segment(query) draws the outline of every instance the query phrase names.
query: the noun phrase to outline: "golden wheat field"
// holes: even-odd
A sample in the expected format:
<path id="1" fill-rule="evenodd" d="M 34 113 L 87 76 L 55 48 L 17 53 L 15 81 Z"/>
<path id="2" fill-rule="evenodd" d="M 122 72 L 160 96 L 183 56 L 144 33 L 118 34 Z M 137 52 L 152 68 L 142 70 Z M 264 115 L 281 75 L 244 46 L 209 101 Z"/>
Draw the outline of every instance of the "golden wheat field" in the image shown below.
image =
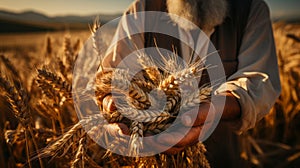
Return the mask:
<path id="1" fill-rule="evenodd" d="M 186 149 L 182 153 L 172 156 L 162 154 L 151 157 L 139 158 L 119 156 L 100 147 L 87 136 L 81 126 L 91 122 L 95 122 L 100 117 L 95 114 L 94 118 L 83 118 L 79 120 L 74 108 L 74 103 L 72 97 L 72 74 L 75 61 L 86 40 L 94 33 L 88 31 L 74 31 L 43 33 L 17 34 L 0 34 L 0 155 L 0 167 L 107 167 L 198 167 L 199 163 L 203 167 L 210 167 L 204 155 L 205 147 L 200 143 Z M 300 24 L 290 24 L 279 22 L 273 24 L 279 65 L 282 89 L 281 95 L 268 115 L 258 123 L 257 127 L 243 134 L 244 145 L 241 156 L 248 161 L 254 167 L 276 167 L 281 168 L 300 167 L 300 74 Z M 101 134 L 101 129 L 91 129 L 91 134 Z M 122 120 L 118 114 L 109 120 Z M 131 123 L 139 130 L 141 126 L 137 123 Z"/>

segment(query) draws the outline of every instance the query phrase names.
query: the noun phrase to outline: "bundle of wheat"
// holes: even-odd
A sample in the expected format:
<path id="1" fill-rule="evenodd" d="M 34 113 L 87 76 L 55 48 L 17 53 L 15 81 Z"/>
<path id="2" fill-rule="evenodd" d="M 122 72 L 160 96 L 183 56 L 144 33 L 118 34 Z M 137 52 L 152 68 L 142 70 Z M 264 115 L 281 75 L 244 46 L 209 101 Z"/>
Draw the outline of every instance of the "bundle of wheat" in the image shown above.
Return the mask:
<path id="1" fill-rule="evenodd" d="M 205 85 L 198 89 L 198 82 L 196 85 L 192 81 L 201 79 L 202 72 L 207 69 L 201 59 L 184 66 L 178 60 L 176 53 L 166 57 L 162 55 L 156 56 L 161 58 L 162 61 L 154 61 L 153 58 L 142 52 L 137 52 L 137 65 L 143 68 L 137 73 L 131 73 L 129 68 L 105 68 L 100 64 L 99 68 L 100 70 L 96 75 L 94 84 L 97 103 L 99 105 L 101 113 L 109 123 L 113 123 L 117 122 L 126 124 L 130 131 L 130 139 L 127 146 L 118 144 L 120 142 L 108 142 L 114 146 L 113 151 L 117 150 L 122 153 L 129 156 L 138 157 L 143 148 L 142 137 L 147 134 L 153 135 L 158 134 L 168 129 L 173 123 L 180 112 L 184 112 L 190 109 L 198 106 L 202 103 L 209 101 L 212 90 L 212 87 Z M 187 149 L 177 156 L 182 156 L 180 165 L 190 165 L 186 162 L 192 162 L 202 160 L 196 164 L 201 167 L 210 167 L 204 154 L 205 149 L 202 142 Z M 112 112 L 108 112 L 103 109 L 103 97 L 111 94 L 116 97 L 116 103 L 117 109 Z M 94 46 L 96 53 L 99 53 L 97 41 L 95 35 L 99 26 L 95 26 L 93 30 Z M 190 150 L 199 150 L 193 155 L 187 156 Z"/>

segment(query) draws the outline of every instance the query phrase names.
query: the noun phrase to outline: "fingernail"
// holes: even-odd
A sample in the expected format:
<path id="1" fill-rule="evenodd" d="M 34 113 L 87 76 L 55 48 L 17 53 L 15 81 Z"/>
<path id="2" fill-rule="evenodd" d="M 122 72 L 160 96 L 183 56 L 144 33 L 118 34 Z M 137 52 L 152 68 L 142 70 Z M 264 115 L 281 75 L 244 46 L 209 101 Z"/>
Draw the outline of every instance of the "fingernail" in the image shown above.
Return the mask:
<path id="1" fill-rule="evenodd" d="M 182 120 L 184 125 L 188 126 L 192 125 L 192 121 L 191 117 L 186 115 L 187 116 L 183 116 Z"/>
<path id="2" fill-rule="evenodd" d="M 114 102 L 113 98 L 112 100 L 111 98 L 108 103 L 109 110 L 111 111 L 115 111 L 116 109 Z"/>
<path id="3" fill-rule="evenodd" d="M 113 103 L 112 99 L 109 99 L 108 104 L 109 109 L 111 110 L 112 106 L 112 101 Z"/>

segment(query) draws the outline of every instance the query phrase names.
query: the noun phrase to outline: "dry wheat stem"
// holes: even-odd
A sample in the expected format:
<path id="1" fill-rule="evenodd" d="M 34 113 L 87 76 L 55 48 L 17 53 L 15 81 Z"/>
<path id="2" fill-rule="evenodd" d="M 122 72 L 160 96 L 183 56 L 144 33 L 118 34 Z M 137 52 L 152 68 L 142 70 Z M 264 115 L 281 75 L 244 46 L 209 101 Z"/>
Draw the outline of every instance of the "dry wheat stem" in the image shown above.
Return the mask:
<path id="1" fill-rule="evenodd" d="M 62 156 L 68 151 L 70 146 L 74 143 L 78 142 L 86 133 L 84 131 L 82 127 L 83 127 L 86 129 L 90 129 L 95 125 L 99 124 L 101 125 L 103 121 L 103 118 L 99 115 L 94 115 L 96 116 L 91 116 L 86 118 L 82 120 L 76 124 L 68 131 L 61 136 L 63 137 L 61 137 L 52 144 L 48 145 L 46 148 L 41 151 L 41 156 L 44 157 L 52 156 L 53 159 L 56 156 L 60 150 L 64 150 L 63 154 L 60 156 Z"/>
<path id="2" fill-rule="evenodd" d="M 58 115 L 59 115 L 56 111 L 56 109 L 55 111 L 52 104 L 52 106 L 48 104 L 47 104 L 44 102 L 40 102 L 36 104 L 36 108 L 35 109 L 37 110 L 34 110 L 43 116 L 43 117 L 48 118 L 54 119 L 58 119 Z"/>
<path id="3" fill-rule="evenodd" d="M 65 133 L 58 139 L 52 144 L 48 145 L 46 148 L 41 151 L 40 156 L 43 157 L 47 157 L 52 156 L 52 158 L 51 160 L 55 158 L 60 150 L 63 150 L 63 154 L 60 157 L 64 156 L 69 149 L 71 145 L 77 141 L 86 134 L 82 128 L 82 126 L 80 123 L 76 123 L 68 132 Z M 37 158 L 35 157 L 31 158 L 33 159 Z"/>
<path id="4" fill-rule="evenodd" d="M 98 39 L 97 36 L 97 32 L 101 26 L 98 18 L 94 20 L 94 23 L 92 29 L 90 26 L 91 35 L 92 33 L 93 47 L 94 51 L 97 55 L 97 57 L 99 57 L 101 63 L 103 60 L 102 52 L 106 52 L 101 50 L 104 50 L 100 48 L 104 43 L 102 39 Z M 98 71 L 102 71 L 104 70 L 102 65 L 100 62 L 98 69 Z"/>

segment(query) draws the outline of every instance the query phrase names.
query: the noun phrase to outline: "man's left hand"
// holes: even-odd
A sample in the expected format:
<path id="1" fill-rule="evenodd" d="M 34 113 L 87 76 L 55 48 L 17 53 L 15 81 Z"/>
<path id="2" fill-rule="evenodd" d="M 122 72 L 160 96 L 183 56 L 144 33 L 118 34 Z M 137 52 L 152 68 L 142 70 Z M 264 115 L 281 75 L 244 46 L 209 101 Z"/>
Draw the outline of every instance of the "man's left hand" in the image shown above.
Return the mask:
<path id="1" fill-rule="evenodd" d="M 180 116 L 181 127 L 174 129 L 172 129 L 166 133 L 160 133 L 155 139 L 154 136 L 147 139 L 146 145 L 149 145 L 149 147 L 153 148 L 157 151 L 161 151 L 167 149 L 164 153 L 169 154 L 176 154 L 183 150 L 184 148 L 192 145 L 196 143 L 203 138 L 210 126 L 205 124 L 212 124 L 214 120 L 215 108 L 211 103 L 204 103 L 198 108 L 189 111 Z"/>

